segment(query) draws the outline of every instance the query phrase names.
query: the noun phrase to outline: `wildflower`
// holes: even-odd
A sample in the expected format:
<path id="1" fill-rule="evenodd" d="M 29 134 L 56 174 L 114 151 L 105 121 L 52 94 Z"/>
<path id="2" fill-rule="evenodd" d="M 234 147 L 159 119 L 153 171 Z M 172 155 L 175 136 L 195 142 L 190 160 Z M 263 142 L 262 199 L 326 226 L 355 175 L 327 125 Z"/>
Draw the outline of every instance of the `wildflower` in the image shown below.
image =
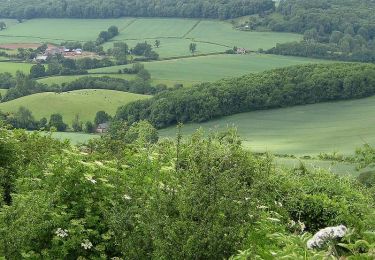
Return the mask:
<path id="1" fill-rule="evenodd" d="M 82 243 L 81 244 L 82 247 L 86 250 L 91 249 L 93 245 L 88 239 L 84 239 Z"/>
<path id="2" fill-rule="evenodd" d="M 91 183 L 96 184 L 97 182 L 94 178 L 93 180 L 93 176 L 91 176 L 87 175 L 86 177 L 85 175 L 86 180 L 90 181 Z"/>
<path id="3" fill-rule="evenodd" d="M 316 233 L 312 238 L 307 241 L 307 248 L 310 249 L 316 248 L 320 248 L 330 240 L 344 237 L 347 231 L 347 228 L 343 225 L 339 225 L 341 226 L 332 227 L 328 227 L 321 230 Z"/>
<path id="4" fill-rule="evenodd" d="M 280 222 L 280 220 L 276 218 L 274 218 L 268 217 L 267 219 L 273 222 Z"/>
<path id="5" fill-rule="evenodd" d="M 269 207 L 262 205 L 256 207 L 259 209 L 267 209 Z"/>
<path id="6" fill-rule="evenodd" d="M 300 221 L 298 221 L 298 224 L 300 227 L 302 233 L 304 231 L 306 227 L 304 223 Z"/>
<path id="7" fill-rule="evenodd" d="M 103 163 L 99 161 L 95 161 L 95 165 L 96 164 L 99 166 L 103 166 Z"/>
<path id="8" fill-rule="evenodd" d="M 65 229 L 58 228 L 55 233 L 57 236 L 63 238 L 68 236 L 68 231 Z"/>
<path id="9" fill-rule="evenodd" d="M 131 200 L 131 197 L 128 195 L 126 194 L 122 197 L 126 200 Z"/>

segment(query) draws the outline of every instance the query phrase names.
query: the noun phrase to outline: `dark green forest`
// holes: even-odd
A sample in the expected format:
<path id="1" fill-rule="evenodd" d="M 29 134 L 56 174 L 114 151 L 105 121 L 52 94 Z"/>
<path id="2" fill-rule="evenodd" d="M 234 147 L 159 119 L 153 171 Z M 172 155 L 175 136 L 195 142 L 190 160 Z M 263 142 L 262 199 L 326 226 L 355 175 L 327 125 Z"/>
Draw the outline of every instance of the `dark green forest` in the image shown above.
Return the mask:
<path id="1" fill-rule="evenodd" d="M 330 101 L 367 97 L 375 94 L 375 65 L 355 63 L 339 63 L 335 64 L 313 64 L 288 67 L 221 81 L 210 83 L 205 83 L 186 89 L 178 89 L 173 91 L 161 93 L 148 100 L 137 101 L 118 108 L 116 118 L 130 122 L 136 122 L 140 120 L 148 120 L 158 129 L 179 123 L 192 122 L 201 122 L 222 116 L 257 110 L 268 109 Z"/>
<path id="2" fill-rule="evenodd" d="M 31 1 L 27 0 L 0 0 L 0 17 L 6 18 L 29 19 L 40 17 L 51 18 L 110 18 L 126 16 L 139 17 L 181 17 L 204 18 L 217 18 L 224 19 L 242 16 L 252 14 L 262 13 L 274 9 L 274 4 L 272 0 L 184 0 L 115 0 L 108 1 L 96 0 L 35 0 Z"/>
<path id="3" fill-rule="evenodd" d="M 287 55 L 334 58 L 344 60 L 375 62 L 375 2 L 366 0 L 329 0 L 325 1 L 319 0 L 286 0 L 281 1 L 275 12 L 267 16 L 252 17 L 247 24 L 252 28 L 266 28 L 273 31 L 286 32 L 294 32 L 304 34 L 304 40 L 299 43 L 289 43 L 280 45 L 270 51 L 270 53 Z"/>

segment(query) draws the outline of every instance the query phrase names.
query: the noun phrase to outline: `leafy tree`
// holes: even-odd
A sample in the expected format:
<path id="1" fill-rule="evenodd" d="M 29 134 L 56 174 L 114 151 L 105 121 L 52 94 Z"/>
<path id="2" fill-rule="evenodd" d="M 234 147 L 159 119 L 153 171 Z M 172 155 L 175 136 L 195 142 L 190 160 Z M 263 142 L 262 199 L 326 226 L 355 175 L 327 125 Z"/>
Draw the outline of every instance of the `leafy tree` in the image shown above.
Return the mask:
<path id="1" fill-rule="evenodd" d="M 196 43 L 190 43 L 189 47 L 189 51 L 194 55 L 194 54 L 196 51 L 197 46 Z"/>
<path id="2" fill-rule="evenodd" d="M 142 69 L 137 73 L 137 77 L 138 77 L 144 81 L 147 81 L 151 79 L 151 74 L 146 69 Z"/>
<path id="3" fill-rule="evenodd" d="M 109 122 L 111 120 L 111 116 L 107 113 L 104 111 L 98 111 L 96 114 L 94 121 L 94 122 L 96 126 L 100 124 Z"/>
<path id="4" fill-rule="evenodd" d="M 41 64 L 35 64 L 37 65 L 33 65 L 30 70 L 30 77 L 33 78 L 37 78 L 42 77 L 46 75 L 46 71 L 45 67 Z"/>
<path id="5" fill-rule="evenodd" d="M 95 128 L 94 124 L 90 121 L 87 121 L 85 124 L 84 128 L 84 132 L 89 133 L 93 133 L 95 132 Z"/>
<path id="6" fill-rule="evenodd" d="M 156 48 L 159 48 L 160 46 L 160 40 L 155 40 L 155 43 L 154 44 Z"/>
<path id="7" fill-rule="evenodd" d="M 4 21 L 0 21 L 0 29 L 1 31 L 7 28 L 7 26 L 5 22 Z"/>
<path id="8" fill-rule="evenodd" d="M 63 122 L 63 118 L 62 115 L 57 113 L 58 114 L 53 114 L 50 116 L 49 125 L 50 129 L 52 127 L 56 128 L 57 132 L 58 131 L 64 132 L 67 128 L 67 125 Z"/>
<path id="9" fill-rule="evenodd" d="M 112 26 L 108 28 L 109 37 L 112 38 L 118 35 L 119 33 L 118 27 L 116 26 Z"/>
<path id="10" fill-rule="evenodd" d="M 83 124 L 80 120 L 79 116 L 80 115 L 76 114 L 73 120 L 72 124 L 72 128 L 74 132 L 81 132 L 83 128 L 82 126 Z"/>

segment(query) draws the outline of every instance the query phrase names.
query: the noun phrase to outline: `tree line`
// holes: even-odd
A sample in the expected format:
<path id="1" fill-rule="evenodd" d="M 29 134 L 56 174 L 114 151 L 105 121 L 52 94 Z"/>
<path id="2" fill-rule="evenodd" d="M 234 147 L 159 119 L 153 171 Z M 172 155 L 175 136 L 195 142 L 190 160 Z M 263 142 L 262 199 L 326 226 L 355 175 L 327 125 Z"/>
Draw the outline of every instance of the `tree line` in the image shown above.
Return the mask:
<path id="1" fill-rule="evenodd" d="M 134 80 L 128 80 L 106 76 L 97 77 L 83 76 L 71 82 L 60 84 L 62 85 L 54 84 L 50 85 L 38 82 L 30 76 L 18 71 L 15 76 L 14 76 L 9 73 L 0 73 L 0 80 L 3 79 L 0 83 L 0 87 L 8 89 L 4 96 L 0 96 L 0 101 L 5 102 L 29 95 L 45 92 L 57 92 L 57 93 L 75 90 L 86 89 L 104 89 L 121 91 L 142 94 L 153 95 L 167 90 L 167 86 L 163 84 L 159 84 L 154 86 L 150 84 L 151 75 L 148 71 L 144 69 L 143 65 L 134 64 L 134 67 L 139 69 L 135 72 L 136 76 Z"/>
<path id="2" fill-rule="evenodd" d="M 0 120 L 4 123 L 9 125 L 15 129 L 22 129 L 30 131 L 40 130 L 41 131 L 48 131 L 52 130 L 56 131 L 61 132 L 71 131 L 76 132 L 95 133 L 97 128 L 99 124 L 108 123 L 113 119 L 109 114 L 104 111 L 99 111 L 97 112 L 93 121 L 89 121 L 83 122 L 80 118 L 79 114 L 75 114 L 73 121 L 69 124 L 65 122 L 63 116 L 59 113 L 55 113 L 51 114 L 49 120 L 45 117 L 38 120 L 33 115 L 31 111 L 25 107 L 21 106 L 16 112 L 12 113 L 5 113 L 0 110 Z"/>
<path id="3" fill-rule="evenodd" d="M 180 17 L 203 18 L 216 18 L 225 19 L 265 12 L 274 8 L 274 4 L 272 0 L 194 0 L 187 1 L 183 0 L 115 0 L 111 1 L 89 0 L 63 0 L 65 1 L 53 0 L 49 1 L 37 0 L 30 1 L 26 0 L 15 0 L 11 1 L 0 1 L 0 17 L 8 18 L 27 19 L 38 18 L 42 17 L 47 18 L 114 18 L 126 16 L 139 17 Z"/>
<path id="4" fill-rule="evenodd" d="M 336 64 L 313 64 L 288 67 L 245 76 L 237 78 L 223 80 L 212 83 L 205 83 L 186 89 L 179 89 L 159 94 L 150 99 L 133 102 L 119 108 L 116 114 L 117 119 L 127 121 L 131 123 L 146 119 L 159 129 L 182 122 L 202 122 L 218 117 L 257 110 L 276 108 L 330 101 L 367 97 L 375 94 L 375 65 L 369 64 L 347 63 L 338 63 Z"/>
<path id="5" fill-rule="evenodd" d="M 375 62 L 375 14 L 373 11 L 375 4 L 373 1 L 358 0 L 330 0 L 326 1 L 316 0 L 286 0 L 280 2 L 274 13 L 269 15 L 253 16 L 243 25 L 250 29 L 267 28 L 274 31 L 283 32 L 293 32 L 303 34 L 304 36 L 301 42 L 281 44 L 269 52 L 275 54 L 329 58 L 358 61 L 371 62 Z"/>

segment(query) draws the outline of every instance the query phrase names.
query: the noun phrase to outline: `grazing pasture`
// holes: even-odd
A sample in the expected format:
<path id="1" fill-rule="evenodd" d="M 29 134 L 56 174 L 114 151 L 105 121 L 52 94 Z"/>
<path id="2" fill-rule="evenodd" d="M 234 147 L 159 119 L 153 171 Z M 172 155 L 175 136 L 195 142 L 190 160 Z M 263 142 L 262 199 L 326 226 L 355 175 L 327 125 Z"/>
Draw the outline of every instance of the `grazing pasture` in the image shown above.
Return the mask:
<path id="1" fill-rule="evenodd" d="M 202 42 L 207 42 L 215 44 L 219 44 L 231 48 L 235 46 L 248 49 L 256 52 L 259 48 L 268 49 L 274 47 L 278 43 L 292 42 L 301 40 L 302 36 L 298 34 L 288 33 L 267 32 L 245 31 L 234 30 L 230 23 L 222 21 L 214 21 L 204 20 L 199 23 L 196 28 L 187 34 L 186 38 L 196 41 L 198 46 Z"/>
<path id="2" fill-rule="evenodd" d="M 105 30 L 112 25 L 118 26 L 119 31 L 134 19 L 128 18 L 120 18 L 118 19 L 37 19 L 27 20 L 22 23 L 15 23 L 10 26 L 7 29 L 0 32 L 0 44 L 11 43 L 38 43 L 43 42 L 60 43 L 64 41 L 87 41 L 96 39 L 100 31 Z"/>
<path id="3" fill-rule="evenodd" d="M 150 71 L 153 80 L 160 82 L 164 81 L 170 84 L 171 82 L 180 83 L 189 86 L 196 83 L 202 82 L 219 80 L 219 79 L 239 76 L 250 73 L 263 71 L 275 68 L 310 63 L 320 63 L 329 61 L 315 59 L 286 56 L 280 56 L 260 54 L 250 54 L 248 55 L 217 55 L 196 57 L 161 61 L 144 63 L 146 69 Z M 126 66 L 122 65 L 91 70 L 88 72 L 95 73 L 117 73 L 118 70 L 131 65 Z"/>
<path id="4" fill-rule="evenodd" d="M 0 73 L 8 72 L 12 74 L 14 74 L 18 71 L 25 72 L 23 73 L 29 74 L 30 70 L 30 69 L 33 64 L 27 63 L 8 62 L 0 62 Z"/>
<path id="5" fill-rule="evenodd" d="M 252 151 L 261 152 L 267 151 L 278 154 L 311 155 L 316 155 L 322 152 L 331 153 L 335 151 L 344 154 L 350 154 L 354 152 L 356 148 L 366 143 L 375 145 L 375 97 L 371 97 L 363 99 L 330 103 L 326 103 L 263 111 L 256 111 L 247 113 L 243 113 L 221 118 L 200 124 L 188 124 L 184 126 L 182 130 L 184 134 L 189 134 L 201 127 L 208 129 L 224 129 L 229 126 L 236 126 L 240 135 L 243 139 L 244 146 Z M 162 136 L 170 136 L 174 137 L 177 130 L 173 127 L 159 131 Z"/>
<path id="6" fill-rule="evenodd" d="M 61 113 L 66 124 L 71 124 L 75 115 L 79 115 L 81 120 L 84 121 L 93 120 L 97 111 L 103 110 L 110 114 L 114 114 L 118 107 L 129 102 L 141 99 L 148 98 L 148 96 L 110 90 L 79 90 L 75 91 L 60 93 L 40 93 L 20 98 L 4 103 L 0 103 L 0 110 L 6 112 L 16 112 L 21 105 L 31 110 L 35 118 L 39 119 L 43 117 L 49 118 L 52 113 Z"/>

